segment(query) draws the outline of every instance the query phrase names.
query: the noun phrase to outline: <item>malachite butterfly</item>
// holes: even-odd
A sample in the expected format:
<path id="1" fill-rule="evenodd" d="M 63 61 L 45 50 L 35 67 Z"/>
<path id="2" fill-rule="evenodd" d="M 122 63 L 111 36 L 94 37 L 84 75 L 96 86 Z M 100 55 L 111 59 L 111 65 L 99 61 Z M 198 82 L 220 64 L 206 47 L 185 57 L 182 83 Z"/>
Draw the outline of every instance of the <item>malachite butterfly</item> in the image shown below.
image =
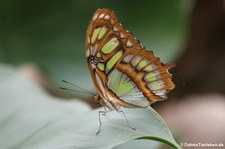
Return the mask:
<path id="1" fill-rule="evenodd" d="M 94 84 L 99 96 L 98 95 L 99 102 L 110 110 L 115 110 L 121 112 L 120 106 L 132 108 L 145 108 L 154 102 L 163 100 L 167 98 L 166 94 L 175 87 L 174 83 L 172 81 L 172 75 L 167 71 L 175 65 L 162 63 L 159 58 L 154 56 L 153 52 L 148 50 L 144 47 L 141 44 L 135 37 L 122 26 L 113 12 L 103 8 L 104 9 L 99 9 L 95 12 L 93 17 L 88 26 L 86 38 L 86 54 L 88 65 Z"/>

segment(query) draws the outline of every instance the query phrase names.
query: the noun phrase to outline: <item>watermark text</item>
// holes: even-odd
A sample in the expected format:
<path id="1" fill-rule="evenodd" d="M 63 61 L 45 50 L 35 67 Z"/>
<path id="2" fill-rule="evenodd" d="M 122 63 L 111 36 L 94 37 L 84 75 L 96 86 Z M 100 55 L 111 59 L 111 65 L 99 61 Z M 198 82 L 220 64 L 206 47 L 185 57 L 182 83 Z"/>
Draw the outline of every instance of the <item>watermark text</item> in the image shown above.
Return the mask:
<path id="1" fill-rule="evenodd" d="M 185 143 L 180 143 L 180 146 L 183 147 L 207 147 L 205 148 L 210 147 L 222 147 L 220 148 L 224 147 L 224 144 L 222 143 L 200 143 L 202 142 L 196 143 L 191 143 L 183 142 Z"/>

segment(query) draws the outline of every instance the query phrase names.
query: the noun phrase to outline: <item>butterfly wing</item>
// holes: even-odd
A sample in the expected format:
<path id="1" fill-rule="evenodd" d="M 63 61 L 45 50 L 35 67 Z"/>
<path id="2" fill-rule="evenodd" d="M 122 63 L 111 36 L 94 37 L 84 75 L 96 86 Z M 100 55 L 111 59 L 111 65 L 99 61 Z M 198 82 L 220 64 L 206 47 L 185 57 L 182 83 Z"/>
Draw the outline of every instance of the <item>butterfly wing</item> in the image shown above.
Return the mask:
<path id="1" fill-rule="evenodd" d="M 175 87 L 171 79 L 172 75 L 167 70 L 174 66 L 170 64 L 163 64 L 160 59 L 154 56 L 152 52 L 143 47 L 137 39 L 132 34 L 125 30 L 112 11 L 105 9 L 98 9 L 95 13 L 90 23 L 87 31 L 86 48 L 86 54 L 89 68 L 93 81 L 98 92 L 102 99 L 107 98 L 107 94 L 111 94 L 115 101 L 123 106 L 132 107 L 145 107 L 156 101 L 166 99 L 166 94 Z"/>

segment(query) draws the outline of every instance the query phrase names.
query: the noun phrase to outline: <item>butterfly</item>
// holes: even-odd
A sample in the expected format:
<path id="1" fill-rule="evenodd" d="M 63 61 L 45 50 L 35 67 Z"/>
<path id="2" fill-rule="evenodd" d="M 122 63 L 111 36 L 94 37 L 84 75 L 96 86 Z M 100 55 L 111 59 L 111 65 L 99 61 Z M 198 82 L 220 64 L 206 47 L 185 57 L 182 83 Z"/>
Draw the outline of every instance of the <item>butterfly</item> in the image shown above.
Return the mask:
<path id="1" fill-rule="evenodd" d="M 105 107 L 110 110 L 115 110 L 119 112 L 123 112 L 120 108 L 121 106 L 129 108 L 145 108 L 157 101 L 165 100 L 167 98 L 166 94 L 175 87 L 174 83 L 172 81 L 172 75 L 167 71 L 175 65 L 162 63 L 158 57 L 154 56 L 153 52 L 148 50 L 141 45 L 140 41 L 135 38 L 133 34 L 129 32 L 121 25 L 114 12 L 104 8 L 97 10 L 94 14 L 92 19 L 89 24 L 86 35 L 86 56 L 89 70 L 96 89 L 98 93 L 97 100 Z M 106 111 L 99 111 L 99 118 L 101 113 L 105 114 Z M 101 126 L 101 119 L 100 121 L 100 125 L 98 133 L 100 132 Z"/>

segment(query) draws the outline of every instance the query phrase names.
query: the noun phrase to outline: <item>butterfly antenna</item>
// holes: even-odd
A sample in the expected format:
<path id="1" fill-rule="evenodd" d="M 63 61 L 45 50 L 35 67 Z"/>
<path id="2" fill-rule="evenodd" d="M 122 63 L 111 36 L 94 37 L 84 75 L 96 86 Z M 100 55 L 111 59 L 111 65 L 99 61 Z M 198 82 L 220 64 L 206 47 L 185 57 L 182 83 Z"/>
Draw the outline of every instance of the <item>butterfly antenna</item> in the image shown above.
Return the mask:
<path id="1" fill-rule="evenodd" d="M 65 81 L 65 80 L 62 80 L 62 82 L 66 83 L 66 84 L 68 84 L 74 87 L 79 88 L 80 90 L 83 90 L 81 92 L 83 92 L 83 93 L 88 93 L 92 95 L 95 95 L 95 93 L 91 92 L 88 90 L 82 88 L 74 84 L 70 83 L 71 82 Z M 71 90 L 71 91 L 78 91 L 78 90 Z M 69 89 L 70 90 L 70 89 Z"/>
<path id="2" fill-rule="evenodd" d="M 82 91 L 70 89 L 62 87 L 60 87 L 60 89 L 70 91 L 82 93 L 89 94 L 93 96 L 95 96 L 95 94 L 90 92 Z"/>

